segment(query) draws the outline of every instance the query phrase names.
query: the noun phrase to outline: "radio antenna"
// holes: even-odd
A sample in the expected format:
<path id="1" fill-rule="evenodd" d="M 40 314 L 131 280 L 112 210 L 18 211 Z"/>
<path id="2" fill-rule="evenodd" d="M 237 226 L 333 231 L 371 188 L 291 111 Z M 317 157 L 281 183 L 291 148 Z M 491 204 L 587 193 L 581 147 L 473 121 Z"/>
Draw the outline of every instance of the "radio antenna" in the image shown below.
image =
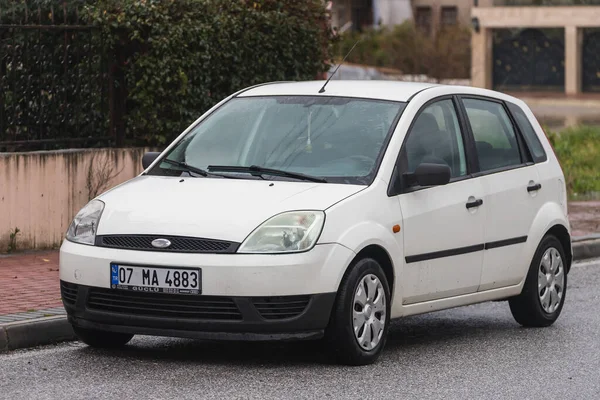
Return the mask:
<path id="1" fill-rule="evenodd" d="M 358 43 L 359 43 L 360 39 L 356 41 L 356 42 L 345 56 L 341 62 L 336 68 L 329 78 L 326 81 L 323 86 L 319 91 L 318 93 L 322 93 L 325 92 L 325 88 L 331 79 L 336 73 L 340 67 L 345 61 L 346 59 L 354 49 Z"/>

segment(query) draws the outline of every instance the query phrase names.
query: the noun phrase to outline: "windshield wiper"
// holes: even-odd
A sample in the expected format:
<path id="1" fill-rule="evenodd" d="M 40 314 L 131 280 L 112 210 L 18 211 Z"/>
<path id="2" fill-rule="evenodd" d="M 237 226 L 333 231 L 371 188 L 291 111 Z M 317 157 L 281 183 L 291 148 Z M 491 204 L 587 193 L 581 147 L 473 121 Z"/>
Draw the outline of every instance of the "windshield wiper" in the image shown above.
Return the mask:
<path id="1" fill-rule="evenodd" d="M 323 183 L 327 182 L 324 178 L 281 170 L 277 169 L 272 169 L 254 165 L 248 167 L 242 166 L 227 166 L 211 165 L 207 167 L 209 171 L 222 172 L 244 173 L 248 173 L 254 176 L 262 177 L 263 174 L 277 176 L 287 177 L 302 180 Z"/>
<path id="2" fill-rule="evenodd" d="M 160 161 L 176 166 L 177 166 L 188 172 L 192 172 L 200 175 L 204 177 L 208 176 L 208 172 L 200 168 L 195 167 L 183 162 L 176 161 L 166 158 Z"/>

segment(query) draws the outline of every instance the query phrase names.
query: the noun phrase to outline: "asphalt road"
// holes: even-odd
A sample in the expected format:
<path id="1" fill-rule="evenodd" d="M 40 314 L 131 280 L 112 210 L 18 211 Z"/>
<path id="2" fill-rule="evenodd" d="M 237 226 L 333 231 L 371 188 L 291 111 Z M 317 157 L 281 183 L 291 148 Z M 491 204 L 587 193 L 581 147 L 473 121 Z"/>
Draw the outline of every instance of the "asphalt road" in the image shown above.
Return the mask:
<path id="1" fill-rule="evenodd" d="M 600 393 L 600 260 L 575 266 L 569 275 L 567 301 L 560 318 L 551 328 L 525 329 L 515 324 L 505 302 L 488 303 L 408 318 L 393 323 L 389 342 L 379 362 L 372 366 L 350 368 L 334 365 L 309 343 L 283 344 L 213 343 L 176 339 L 136 337 L 125 350 L 115 351 L 92 350 L 77 342 L 0 354 L 0 399 L 105 399 L 112 398 L 169 399 L 227 399 L 231 398 L 258 399 L 290 398 L 433 399 L 600 399 Z"/>

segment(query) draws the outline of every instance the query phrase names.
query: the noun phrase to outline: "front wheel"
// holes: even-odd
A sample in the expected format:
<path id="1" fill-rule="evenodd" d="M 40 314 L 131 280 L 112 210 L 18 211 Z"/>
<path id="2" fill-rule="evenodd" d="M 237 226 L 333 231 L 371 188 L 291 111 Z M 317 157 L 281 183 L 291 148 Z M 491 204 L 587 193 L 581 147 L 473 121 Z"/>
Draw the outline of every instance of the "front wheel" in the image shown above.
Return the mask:
<path id="1" fill-rule="evenodd" d="M 371 258 L 362 258 L 355 262 L 342 281 L 326 334 L 326 338 L 334 355 L 339 362 L 350 365 L 364 365 L 374 363 L 379 356 L 386 342 L 390 316 L 390 291 L 385 274 L 379 263 Z"/>
<path id="2" fill-rule="evenodd" d="M 521 294 L 509 300 L 510 309 L 515 320 L 522 325 L 528 327 L 545 327 L 551 325 L 559 316 L 564 304 L 567 287 L 566 257 L 561 243 L 555 236 L 549 235 L 542 240 L 534 256 Z"/>
<path id="3" fill-rule="evenodd" d="M 73 329 L 76 335 L 81 341 L 89 346 L 97 348 L 117 348 L 125 345 L 135 336 L 132 334 L 119 333 L 102 331 L 87 329 L 73 326 Z"/>

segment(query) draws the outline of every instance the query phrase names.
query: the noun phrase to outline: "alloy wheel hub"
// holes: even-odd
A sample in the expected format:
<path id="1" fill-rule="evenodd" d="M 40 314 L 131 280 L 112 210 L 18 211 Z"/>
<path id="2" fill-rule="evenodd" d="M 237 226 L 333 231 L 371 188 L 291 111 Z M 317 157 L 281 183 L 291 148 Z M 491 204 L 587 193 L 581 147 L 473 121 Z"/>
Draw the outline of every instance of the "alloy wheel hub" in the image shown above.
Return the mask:
<path id="1" fill-rule="evenodd" d="M 538 270 L 538 294 L 542 308 L 547 313 L 552 313 L 556 311 L 560 304 L 564 293 L 564 274 L 565 274 L 563 262 L 559 252 L 556 248 L 552 247 L 546 250 L 543 255 Z"/>
<path id="2" fill-rule="evenodd" d="M 382 283 L 377 276 L 370 274 L 363 277 L 359 283 L 355 292 L 353 303 L 353 328 L 356 340 L 361 347 L 366 350 L 371 350 L 379 344 L 383 335 L 386 319 L 386 298 Z"/>

